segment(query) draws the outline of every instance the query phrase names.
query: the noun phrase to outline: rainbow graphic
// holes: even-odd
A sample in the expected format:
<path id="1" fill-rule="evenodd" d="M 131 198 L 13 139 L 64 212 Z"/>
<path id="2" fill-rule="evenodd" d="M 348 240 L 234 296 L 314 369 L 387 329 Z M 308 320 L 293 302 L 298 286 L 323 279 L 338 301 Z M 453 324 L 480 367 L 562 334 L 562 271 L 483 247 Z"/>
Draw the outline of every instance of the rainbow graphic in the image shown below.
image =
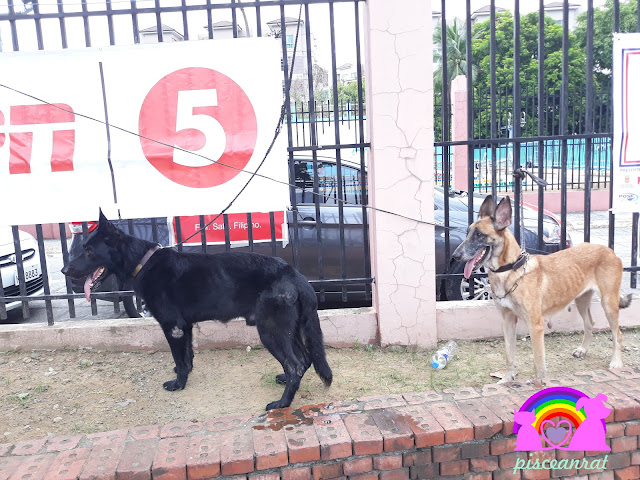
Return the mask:
<path id="1" fill-rule="evenodd" d="M 561 417 L 565 418 L 572 423 L 575 430 L 585 420 L 586 416 L 583 407 L 578 412 L 575 407 L 578 400 L 583 397 L 590 397 L 576 389 L 565 387 L 550 387 L 537 392 L 527 399 L 519 410 L 522 411 L 535 412 L 536 419 L 532 426 L 540 433 L 543 422 L 556 417 Z M 517 433 L 520 425 L 514 422 L 513 433 Z M 605 420 L 601 421 L 605 426 Z"/>

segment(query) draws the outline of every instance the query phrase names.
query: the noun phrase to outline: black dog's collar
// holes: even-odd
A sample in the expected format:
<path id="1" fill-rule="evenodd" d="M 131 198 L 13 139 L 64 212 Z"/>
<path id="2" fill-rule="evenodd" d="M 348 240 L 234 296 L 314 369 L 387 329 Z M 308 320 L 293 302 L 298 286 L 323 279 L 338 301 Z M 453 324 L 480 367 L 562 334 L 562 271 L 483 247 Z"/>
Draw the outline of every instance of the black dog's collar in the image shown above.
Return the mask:
<path id="1" fill-rule="evenodd" d="M 494 270 L 492 269 L 490 270 L 495 273 L 500 273 L 505 272 L 511 270 L 516 270 L 525 264 L 528 258 L 528 254 L 526 252 L 522 252 L 516 261 L 512 263 L 506 264 Z"/>
<path id="2" fill-rule="evenodd" d="M 132 278 L 135 278 L 140 271 L 155 252 L 161 248 L 160 246 L 155 246 L 149 250 L 142 258 L 139 263 L 135 268 L 131 275 Z"/>

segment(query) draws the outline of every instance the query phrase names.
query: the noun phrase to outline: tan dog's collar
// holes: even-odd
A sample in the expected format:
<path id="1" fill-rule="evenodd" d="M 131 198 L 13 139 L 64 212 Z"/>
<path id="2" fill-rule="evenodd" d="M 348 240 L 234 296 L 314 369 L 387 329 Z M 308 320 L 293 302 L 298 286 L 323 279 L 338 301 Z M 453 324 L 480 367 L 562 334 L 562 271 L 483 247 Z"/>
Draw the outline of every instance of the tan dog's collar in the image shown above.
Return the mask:
<path id="1" fill-rule="evenodd" d="M 147 252 L 142 258 L 139 263 L 135 268 L 131 275 L 132 278 L 135 278 L 147 262 L 155 252 L 161 248 L 161 246 L 154 246 L 154 247 L 147 251 Z"/>

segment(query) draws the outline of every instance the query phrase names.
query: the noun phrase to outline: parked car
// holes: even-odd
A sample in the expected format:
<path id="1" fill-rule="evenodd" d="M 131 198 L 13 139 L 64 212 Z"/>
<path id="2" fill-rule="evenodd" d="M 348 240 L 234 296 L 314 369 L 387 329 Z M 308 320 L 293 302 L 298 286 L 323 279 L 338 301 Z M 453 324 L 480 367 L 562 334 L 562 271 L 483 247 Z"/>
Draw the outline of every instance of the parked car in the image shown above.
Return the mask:
<path id="1" fill-rule="evenodd" d="M 311 157 L 297 156 L 295 162 L 297 211 L 287 211 L 288 236 L 289 242 L 283 247 L 279 242 L 276 253 L 290 264 L 294 264 L 293 238 L 297 235 L 298 268 L 310 280 L 342 278 L 337 168 L 335 158 L 317 157 L 319 204 L 317 209 L 314 200 L 314 180 L 313 161 Z M 344 270 L 345 278 L 365 278 L 365 268 L 362 197 L 363 193 L 360 165 L 343 160 L 341 170 L 343 197 L 348 203 L 343 206 Z M 461 276 L 437 283 L 437 299 L 454 300 L 476 298 L 491 298 L 486 277 L 474 276 L 474 295 L 470 296 L 470 283 Z M 371 305 L 363 285 L 351 285 L 347 286 L 348 302 L 342 302 L 342 286 L 314 285 L 322 308 L 334 308 Z M 449 196 L 449 227 L 450 253 L 463 241 L 468 226 L 467 215 L 468 196 L 465 191 L 450 191 Z M 436 273 L 462 273 L 462 266 L 451 265 L 445 253 L 444 192 L 441 188 L 435 188 L 434 217 L 437 224 L 435 237 Z M 560 222 L 552 213 L 545 211 L 543 254 L 560 250 Z M 526 206 L 524 210 L 525 238 L 528 250 L 535 253 L 538 241 L 537 228 L 537 212 L 533 206 Z M 170 245 L 169 238 L 178 239 L 174 234 L 175 219 L 157 218 L 159 244 Z M 151 219 L 135 219 L 133 235 L 153 241 Z M 81 223 L 72 227 L 74 236 L 70 249 L 70 260 L 78 255 L 82 247 Z M 270 255 L 272 251 L 271 243 L 254 243 L 254 252 Z M 135 301 L 129 297 L 123 305 L 130 315 L 135 315 Z M 474 193 L 474 207 L 476 214 L 485 195 Z M 206 250 L 211 253 L 224 252 L 224 245 L 207 245 Z M 202 251 L 202 246 L 183 246 L 184 251 Z M 73 282 L 73 290 L 79 293 L 83 291 L 81 282 Z M 112 222 L 127 232 L 128 221 Z M 240 246 L 236 250 L 249 251 L 249 246 Z M 294 212 L 297 217 L 297 229 L 294 233 Z M 96 226 L 96 222 L 89 222 L 89 232 Z M 103 284 L 103 289 L 110 290 Z M 321 255 L 321 266 L 318 260 Z"/>
<path id="2" fill-rule="evenodd" d="M 3 294 L 0 290 L 0 296 L 9 297 L 15 297 L 20 296 L 20 292 L 17 263 L 17 258 L 12 231 L 11 227 L 0 227 L 0 273 L 2 277 Z M 44 291 L 44 282 L 37 243 L 34 237 L 27 232 L 19 231 L 20 244 L 26 288 L 26 295 L 31 296 L 42 295 Z M 22 301 L 8 301 L 4 304 L 7 311 L 21 307 Z"/>

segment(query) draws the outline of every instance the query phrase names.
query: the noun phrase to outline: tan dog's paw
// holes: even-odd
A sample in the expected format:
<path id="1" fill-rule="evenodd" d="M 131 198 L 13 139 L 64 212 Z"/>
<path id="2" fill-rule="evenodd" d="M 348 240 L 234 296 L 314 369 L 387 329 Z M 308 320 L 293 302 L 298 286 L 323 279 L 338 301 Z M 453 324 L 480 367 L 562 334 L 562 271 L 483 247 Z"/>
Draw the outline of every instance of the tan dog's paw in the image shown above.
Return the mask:
<path id="1" fill-rule="evenodd" d="M 616 369 L 623 368 L 624 365 L 623 364 L 622 360 L 619 360 L 615 359 L 610 362 L 609 369 Z"/>
<path id="2" fill-rule="evenodd" d="M 587 354 L 587 349 L 580 346 L 573 351 L 573 356 L 577 358 L 585 358 Z"/>

